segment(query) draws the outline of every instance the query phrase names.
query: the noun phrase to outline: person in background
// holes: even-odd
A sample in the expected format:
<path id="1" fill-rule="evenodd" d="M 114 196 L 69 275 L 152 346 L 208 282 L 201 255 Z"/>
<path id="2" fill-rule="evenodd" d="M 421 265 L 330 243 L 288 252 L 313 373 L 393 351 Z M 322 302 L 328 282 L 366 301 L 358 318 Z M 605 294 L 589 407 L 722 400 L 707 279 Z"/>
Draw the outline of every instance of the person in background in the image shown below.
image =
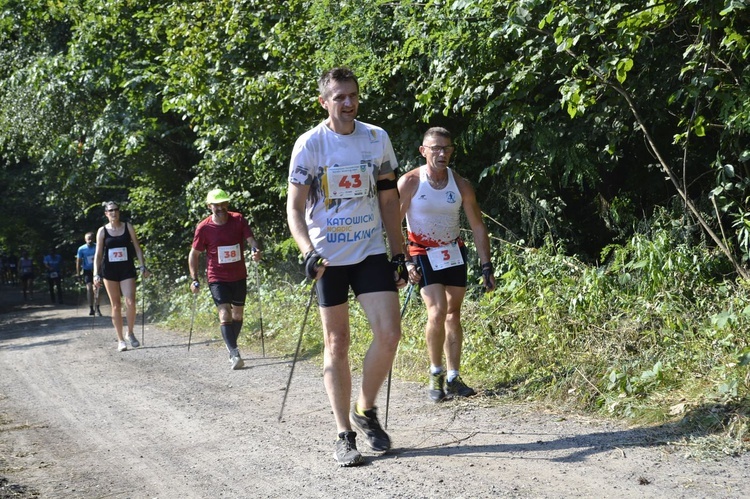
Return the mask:
<path id="1" fill-rule="evenodd" d="M 53 303 L 55 303 L 56 299 L 55 288 L 57 289 L 57 301 L 59 304 L 63 304 L 62 281 L 62 257 L 57 251 L 56 247 L 52 246 L 48 254 L 44 256 L 43 260 L 46 270 L 50 296 Z"/>
<path id="2" fill-rule="evenodd" d="M 18 283 L 18 270 L 17 266 L 18 258 L 15 253 L 12 251 L 6 259 L 5 266 L 5 272 L 7 276 L 7 280 L 8 284 L 17 285 Z"/>
<path id="3" fill-rule="evenodd" d="M 95 293 L 93 286 L 93 274 L 94 261 L 96 253 L 96 245 L 93 241 L 94 236 L 93 232 L 87 232 L 84 236 L 85 243 L 78 248 L 76 256 L 76 274 L 81 280 L 86 287 L 88 303 L 90 307 L 89 316 L 97 315 L 102 316 L 100 309 L 100 293 Z"/>
<path id="4" fill-rule="evenodd" d="M 459 214 L 462 208 L 471 227 L 477 253 L 480 259 L 485 289 L 492 290 L 495 286 L 488 233 L 472 185 L 449 167 L 451 156 L 455 149 L 450 132 L 446 128 L 432 127 L 424 134 L 420 152 L 426 160 L 426 164 L 403 175 L 398 182 L 402 218 L 406 217 L 410 256 L 416 263 L 407 263 L 411 283 L 418 284 L 428 315 L 425 331 L 430 365 L 430 382 L 429 397 L 437 403 L 447 397 L 476 395 L 475 390 L 465 384 L 460 376 L 460 365 L 463 337 L 460 314 L 467 286 L 467 252 L 460 234 Z M 447 366 L 447 373 L 443 361 L 443 352 Z"/>
<path id="5" fill-rule="evenodd" d="M 118 351 L 125 351 L 129 348 L 123 335 L 122 299 L 124 296 L 127 309 L 127 338 L 132 348 L 141 346 L 134 334 L 136 315 L 136 279 L 135 258 L 139 261 L 141 274 L 144 279 L 150 276 L 133 224 L 121 221 L 119 205 L 111 200 L 104 204 L 104 213 L 109 222 L 97 230 L 96 247 L 93 272 L 94 276 L 94 287 L 99 288 L 103 283 L 110 300 L 112 319 L 118 341 Z"/>
<path id="6" fill-rule="evenodd" d="M 247 292 L 247 270 L 245 264 L 244 252 L 247 247 L 252 249 L 251 258 L 255 261 L 261 260 L 261 251 L 247 220 L 239 213 L 229 211 L 230 196 L 222 189 L 215 189 L 208 192 L 206 202 L 211 214 L 197 225 L 188 258 L 188 262 L 191 279 L 191 292 L 199 293 L 200 285 L 198 270 L 200 254 L 206 251 L 208 286 L 217 308 L 220 324 L 220 330 L 227 349 L 232 370 L 241 369 L 244 365 L 237 343 L 243 323 L 243 315 Z"/>
<path id="7" fill-rule="evenodd" d="M 306 276 L 315 279 L 324 337 L 324 383 L 334 415 L 338 435 L 333 456 L 339 466 L 354 466 L 363 463 L 363 458 L 356 445 L 356 428 L 364 434 L 371 450 L 383 453 L 391 448 L 391 440 L 378 421 L 376 399 L 392 365 L 401 335 L 397 286 L 405 286 L 407 277 L 403 264 L 405 249 L 400 227 L 398 194 L 396 188 L 397 161 L 388 135 L 382 128 L 356 120 L 359 102 L 359 85 L 355 74 L 347 68 L 333 68 L 319 78 L 319 102 L 329 115 L 324 121 L 298 138 L 294 146 L 289 168 L 287 219 L 291 234 L 305 258 Z M 350 331 L 348 298 L 350 287 L 364 311 L 372 331 L 372 340 L 362 367 L 361 387 L 351 412 L 352 379 L 349 361 Z M 389 263 L 383 236 L 384 230 L 392 256 Z"/>
<path id="8" fill-rule="evenodd" d="M 33 260 L 29 255 L 28 250 L 23 250 L 22 255 L 18 262 L 18 269 L 22 286 L 24 300 L 33 299 L 33 282 L 35 278 L 33 264 Z"/>

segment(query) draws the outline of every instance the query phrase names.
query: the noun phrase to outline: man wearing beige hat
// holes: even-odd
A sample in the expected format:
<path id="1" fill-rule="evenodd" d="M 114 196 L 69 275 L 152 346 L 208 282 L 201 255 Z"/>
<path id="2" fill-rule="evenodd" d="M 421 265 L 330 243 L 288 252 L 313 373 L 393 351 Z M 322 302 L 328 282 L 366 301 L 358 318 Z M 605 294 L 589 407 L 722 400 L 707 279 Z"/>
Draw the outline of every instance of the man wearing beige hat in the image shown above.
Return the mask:
<path id="1" fill-rule="evenodd" d="M 222 336 L 228 350 L 232 370 L 241 369 L 244 365 L 237 344 L 243 321 L 243 314 L 247 291 L 247 270 L 245 266 L 244 252 L 247 247 L 252 248 L 252 259 L 258 262 L 261 258 L 260 249 L 247 220 L 239 213 L 228 211 L 230 197 L 223 189 L 212 189 L 207 195 L 206 202 L 212 214 L 197 225 L 188 261 L 191 278 L 191 292 L 199 293 L 200 284 L 198 272 L 200 254 L 206 252 L 208 286 L 218 311 Z"/>

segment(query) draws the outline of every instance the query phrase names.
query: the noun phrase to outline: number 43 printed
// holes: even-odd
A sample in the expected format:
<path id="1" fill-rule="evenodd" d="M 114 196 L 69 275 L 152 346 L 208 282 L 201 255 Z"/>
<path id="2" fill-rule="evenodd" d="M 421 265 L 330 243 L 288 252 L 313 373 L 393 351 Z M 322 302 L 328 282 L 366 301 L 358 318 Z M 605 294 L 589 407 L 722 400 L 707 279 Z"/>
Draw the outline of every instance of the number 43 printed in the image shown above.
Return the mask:
<path id="1" fill-rule="evenodd" d="M 367 172 L 363 172 L 361 165 L 355 165 L 328 169 L 327 176 L 328 192 L 329 198 L 345 199 L 363 197 L 367 195 L 370 185 L 370 177 Z"/>
<path id="2" fill-rule="evenodd" d="M 344 175 L 342 176 L 339 182 L 339 186 L 346 189 L 353 188 L 358 188 L 362 186 L 361 176 L 358 174 L 354 174 L 350 176 Z"/>

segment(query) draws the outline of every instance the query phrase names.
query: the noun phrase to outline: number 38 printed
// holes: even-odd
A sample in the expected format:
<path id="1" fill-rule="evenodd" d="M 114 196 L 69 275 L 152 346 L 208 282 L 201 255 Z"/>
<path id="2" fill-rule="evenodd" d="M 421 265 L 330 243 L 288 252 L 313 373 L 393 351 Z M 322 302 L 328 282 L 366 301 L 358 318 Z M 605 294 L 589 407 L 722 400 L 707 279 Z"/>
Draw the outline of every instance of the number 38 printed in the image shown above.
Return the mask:
<path id="1" fill-rule="evenodd" d="M 234 260 L 238 258 L 238 253 L 236 249 L 231 249 L 233 250 L 225 250 L 222 255 L 224 260 Z"/>

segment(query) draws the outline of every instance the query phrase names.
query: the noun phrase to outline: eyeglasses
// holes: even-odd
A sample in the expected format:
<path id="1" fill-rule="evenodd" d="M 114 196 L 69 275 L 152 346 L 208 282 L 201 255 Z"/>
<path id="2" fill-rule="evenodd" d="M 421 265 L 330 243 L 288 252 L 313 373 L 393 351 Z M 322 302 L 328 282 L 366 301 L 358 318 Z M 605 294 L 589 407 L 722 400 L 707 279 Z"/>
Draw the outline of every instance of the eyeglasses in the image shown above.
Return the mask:
<path id="1" fill-rule="evenodd" d="M 105 209 L 105 212 L 115 212 L 119 211 L 119 208 L 114 208 L 110 209 Z"/>
<path id="2" fill-rule="evenodd" d="M 428 149 L 433 153 L 438 154 L 442 152 L 446 154 L 450 154 L 455 150 L 455 146 L 453 145 L 449 145 L 447 146 L 423 146 Z"/>

